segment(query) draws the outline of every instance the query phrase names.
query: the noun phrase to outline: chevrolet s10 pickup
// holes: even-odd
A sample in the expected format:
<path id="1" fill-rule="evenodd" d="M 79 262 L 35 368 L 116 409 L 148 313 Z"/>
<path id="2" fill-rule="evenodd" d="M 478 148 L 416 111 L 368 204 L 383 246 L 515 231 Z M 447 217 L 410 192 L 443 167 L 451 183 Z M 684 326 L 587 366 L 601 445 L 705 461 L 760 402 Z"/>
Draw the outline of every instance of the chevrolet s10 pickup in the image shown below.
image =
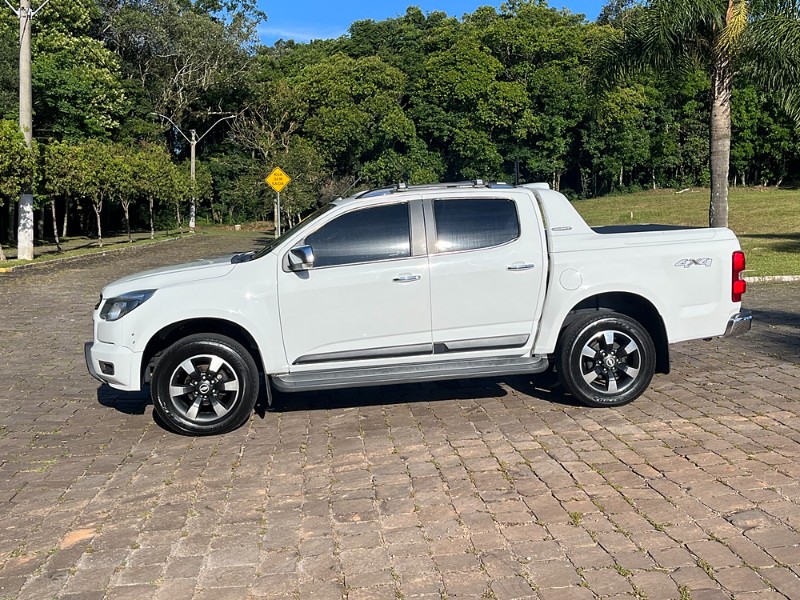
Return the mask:
<path id="1" fill-rule="evenodd" d="M 223 433 L 248 420 L 262 390 L 271 403 L 273 389 L 289 392 L 474 377 L 494 377 L 555 371 L 567 392 L 588 406 L 618 406 L 634 400 L 646 390 L 656 372 L 669 372 L 669 344 L 693 339 L 735 335 L 750 329 L 752 316 L 743 306 L 745 257 L 733 232 L 724 228 L 686 228 L 652 225 L 590 228 L 564 196 L 543 184 L 507 185 L 477 182 L 395 187 L 366 192 L 332 202 L 260 250 L 139 273 L 106 285 L 94 312 L 94 340 L 84 347 L 89 373 L 116 389 L 136 391 L 149 383 L 156 412 L 175 432 L 197 435 Z"/>

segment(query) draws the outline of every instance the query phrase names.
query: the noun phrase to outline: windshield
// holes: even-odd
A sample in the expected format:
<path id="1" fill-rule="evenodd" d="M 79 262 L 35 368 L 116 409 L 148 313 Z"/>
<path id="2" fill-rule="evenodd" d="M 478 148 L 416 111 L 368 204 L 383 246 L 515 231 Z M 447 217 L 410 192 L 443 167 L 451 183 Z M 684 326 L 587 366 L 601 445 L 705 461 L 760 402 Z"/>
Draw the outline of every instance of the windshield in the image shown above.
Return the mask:
<path id="1" fill-rule="evenodd" d="M 306 224 L 317 217 L 334 208 L 334 205 L 329 203 L 321 207 L 292 227 L 281 234 L 281 236 L 270 241 L 262 248 L 253 255 L 253 259 L 256 259 L 266 255 L 289 236 L 293 234 L 300 226 Z"/>

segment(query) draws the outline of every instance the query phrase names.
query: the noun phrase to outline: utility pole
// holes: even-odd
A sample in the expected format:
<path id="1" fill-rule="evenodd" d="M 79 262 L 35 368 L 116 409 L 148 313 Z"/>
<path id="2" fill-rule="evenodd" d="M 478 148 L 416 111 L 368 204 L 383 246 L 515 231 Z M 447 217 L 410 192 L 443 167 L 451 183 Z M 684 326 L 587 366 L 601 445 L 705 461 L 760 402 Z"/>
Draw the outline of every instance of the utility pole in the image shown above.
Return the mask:
<path id="1" fill-rule="evenodd" d="M 199 137 L 194 129 L 190 130 L 191 139 L 187 137 L 178 125 L 168 117 L 159 113 L 150 113 L 167 120 L 190 145 L 190 176 L 192 187 L 192 195 L 190 207 L 189 229 L 191 233 L 195 233 L 196 221 L 196 195 L 195 191 L 196 173 L 195 160 L 196 162 L 196 146 L 216 125 L 225 120 L 235 118 L 235 115 L 231 115 L 220 118 Z"/>
<path id="2" fill-rule="evenodd" d="M 15 8 L 6 0 L 6 4 L 19 19 L 19 125 L 28 150 L 32 152 L 32 89 L 31 66 L 31 26 L 33 18 L 50 0 L 46 0 L 35 10 L 31 10 L 31 0 L 20 0 L 19 9 Z M 23 260 L 33 260 L 33 236 L 34 226 L 32 189 L 27 186 L 21 192 L 19 201 L 18 218 L 18 245 L 17 258 Z"/>

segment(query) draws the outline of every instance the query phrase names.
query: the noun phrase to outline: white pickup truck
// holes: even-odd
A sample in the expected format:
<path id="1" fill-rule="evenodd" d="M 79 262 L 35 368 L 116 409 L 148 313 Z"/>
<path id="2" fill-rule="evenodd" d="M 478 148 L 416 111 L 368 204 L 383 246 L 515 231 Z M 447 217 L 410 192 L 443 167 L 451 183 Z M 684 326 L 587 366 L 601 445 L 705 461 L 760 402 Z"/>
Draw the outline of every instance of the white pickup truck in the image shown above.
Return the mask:
<path id="1" fill-rule="evenodd" d="M 332 202 L 261 250 L 136 274 L 106 285 L 94 312 L 94 341 L 84 348 L 90 374 L 116 389 L 136 391 L 149 381 L 155 410 L 173 430 L 191 434 L 221 433 L 237 427 L 250 417 L 262 387 L 271 403 L 273 388 L 288 392 L 472 377 L 536 374 L 554 368 L 568 393 L 590 406 L 616 406 L 635 400 L 648 387 L 655 372 L 669 371 L 669 343 L 737 334 L 751 329 L 751 313 L 741 308 L 745 260 L 735 235 L 728 229 L 649 226 L 590 228 L 563 195 L 540 183 L 516 186 L 475 182 L 375 190 Z"/>

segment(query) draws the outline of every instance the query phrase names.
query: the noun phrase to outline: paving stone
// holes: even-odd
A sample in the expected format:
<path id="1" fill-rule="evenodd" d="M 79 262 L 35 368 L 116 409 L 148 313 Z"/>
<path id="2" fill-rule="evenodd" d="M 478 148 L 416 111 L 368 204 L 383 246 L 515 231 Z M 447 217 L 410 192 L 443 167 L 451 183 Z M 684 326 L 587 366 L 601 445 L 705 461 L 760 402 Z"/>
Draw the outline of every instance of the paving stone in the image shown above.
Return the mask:
<path id="1" fill-rule="evenodd" d="M 774 567 L 759 570 L 759 574 L 771 585 L 778 591 L 790 598 L 800 598 L 800 578 L 789 569 L 781 567 Z"/>
<path id="2" fill-rule="evenodd" d="M 597 597 L 588 588 L 576 587 L 552 589 L 545 589 L 537 592 L 538 597 L 542 600 L 592 600 Z"/>
<path id="3" fill-rule="evenodd" d="M 396 600 L 397 596 L 397 592 L 394 586 L 375 586 L 377 587 L 362 588 L 358 588 L 350 590 L 347 595 L 347 600 Z"/>
<path id="4" fill-rule="evenodd" d="M 193 578 L 187 578 L 169 577 L 158 589 L 155 595 L 155 600 L 191 600 L 194 595 L 197 581 Z"/>
<path id="5" fill-rule="evenodd" d="M 526 567 L 531 581 L 538 589 L 553 588 L 563 588 L 581 584 L 581 578 L 573 566 L 566 562 L 562 561 L 544 561 L 532 563 Z"/>
<path id="6" fill-rule="evenodd" d="M 111 587 L 107 593 L 106 598 L 109 600 L 144 600 L 154 598 L 157 592 L 156 585 L 145 585 L 139 584 L 137 585 L 127 585 Z"/>
<path id="7" fill-rule="evenodd" d="M 590 569 L 582 572 L 582 576 L 592 591 L 598 595 L 609 596 L 632 593 L 633 589 L 628 579 L 615 569 L 611 568 L 602 568 L 598 569 Z"/>
<path id="8" fill-rule="evenodd" d="M 715 541 L 699 541 L 690 543 L 687 546 L 689 550 L 701 560 L 708 564 L 714 569 L 725 567 L 737 566 L 741 564 L 741 560 L 726 547 L 722 543 Z"/>
<path id="9" fill-rule="evenodd" d="M 722 587 L 736 594 L 741 593 L 761 591 L 769 590 L 770 586 L 763 581 L 753 569 L 746 567 L 734 567 L 730 568 L 720 569 L 715 571 L 715 578 Z"/>
<path id="10" fill-rule="evenodd" d="M 506 577 L 498 579 L 494 579 L 491 583 L 491 590 L 497 600 L 518 600 L 536 598 L 534 591 L 526 580 L 518 576 L 513 577 Z"/>

